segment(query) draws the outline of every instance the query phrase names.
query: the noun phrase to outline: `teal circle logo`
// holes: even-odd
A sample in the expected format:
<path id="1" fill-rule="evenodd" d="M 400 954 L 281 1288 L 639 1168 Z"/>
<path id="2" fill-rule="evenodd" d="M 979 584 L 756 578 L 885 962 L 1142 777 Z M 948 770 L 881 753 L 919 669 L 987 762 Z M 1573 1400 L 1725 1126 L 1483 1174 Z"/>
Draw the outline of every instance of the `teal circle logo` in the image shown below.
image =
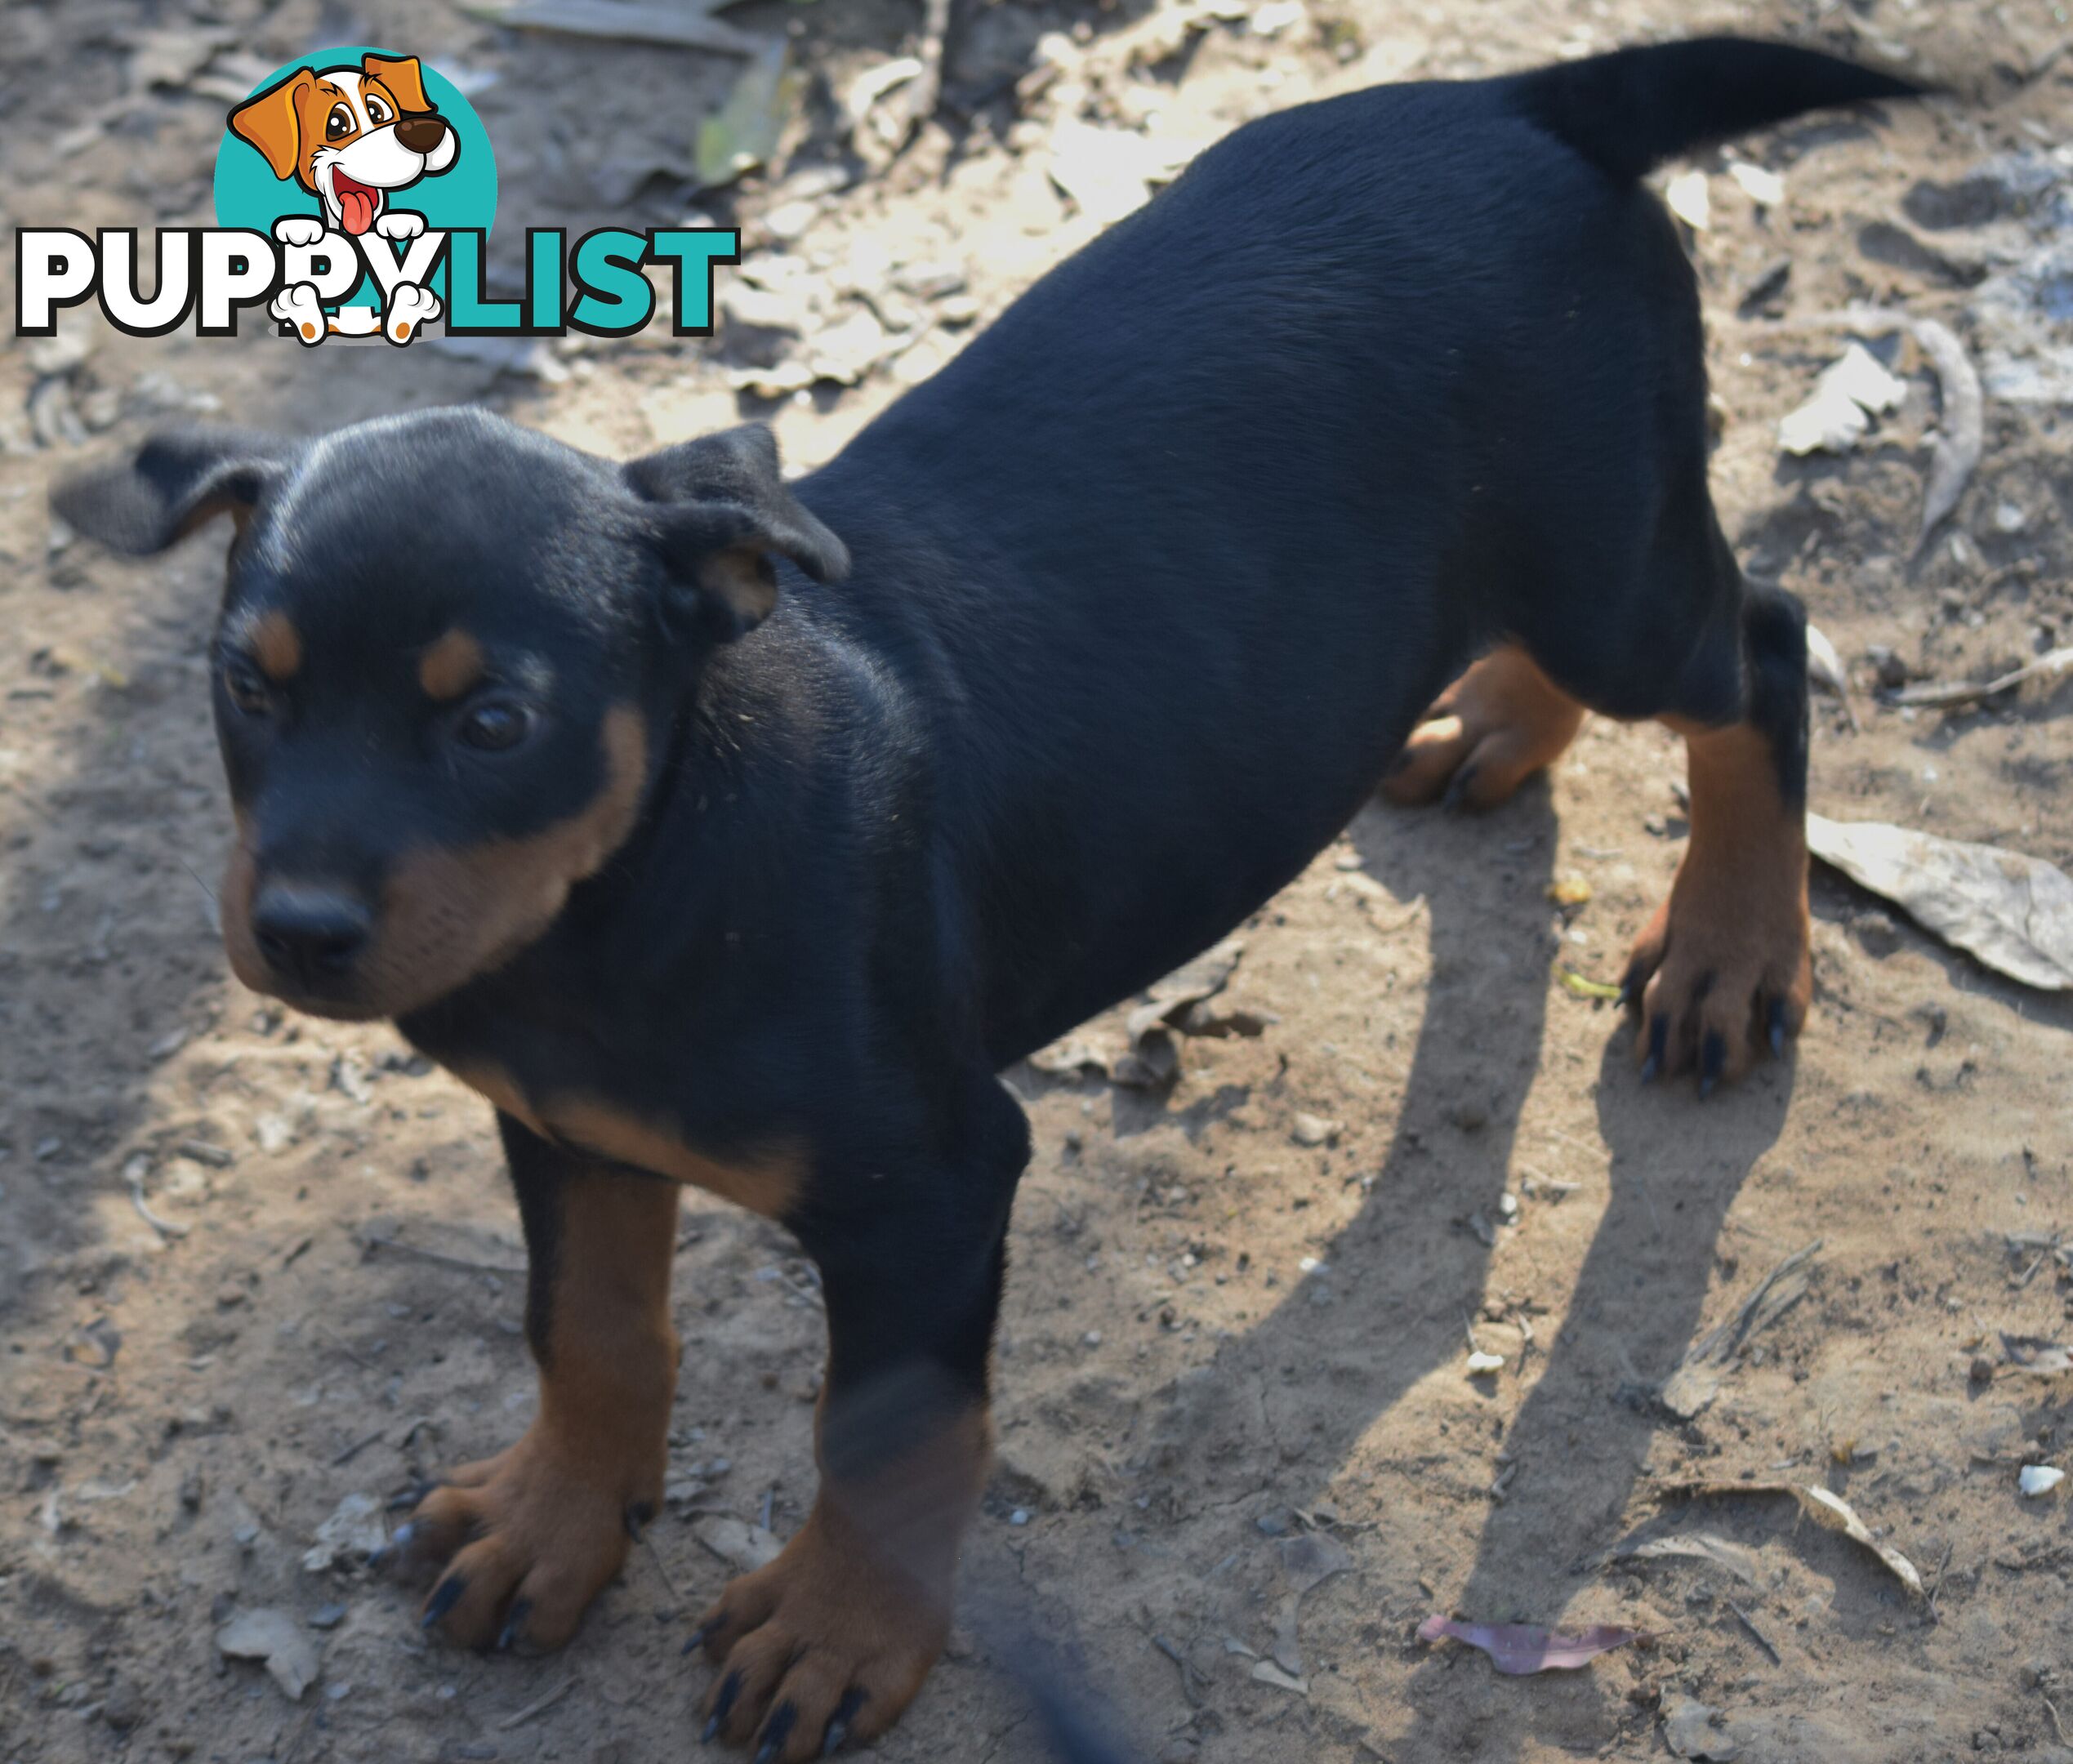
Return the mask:
<path id="1" fill-rule="evenodd" d="M 276 69 L 230 111 L 213 176 L 217 224 L 279 238 L 275 224 L 287 217 L 309 217 L 329 231 L 368 241 L 386 240 L 400 253 L 423 231 L 488 230 L 493 221 L 499 187 L 488 133 L 470 103 L 450 79 L 421 59 L 368 44 L 318 51 Z M 382 303 L 371 278 L 363 277 L 342 304 L 370 309 Z M 443 261 L 425 285 L 444 296 L 446 270 Z"/>
<path id="2" fill-rule="evenodd" d="M 407 185 L 389 186 L 377 180 L 410 166 L 381 152 L 365 152 L 375 176 L 363 180 L 386 198 L 382 206 L 419 213 L 430 229 L 490 229 L 498 199 L 497 178 L 489 139 L 478 116 L 456 85 L 429 63 L 372 46 L 349 46 L 316 52 L 277 68 L 230 112 L 231 122 L 215 163 L 214 198 L 218 225 L 270 233 L 275 219 L 289 215 L 327 216 L 324 202 L 307 180 L 310 156 L 327 147 L 332 109 L 342 104 L 349 113 L 346 126 L 357 129 L 335 153 L 350 173 L 359 143 L 417 114 L 405 107 L 420 94 L 408 89 L 412 69 L 430 112 L 443 118 L 454 136 L 456 151 L 444 171 L 423 171 Z M 370 126 L 369 101 L 394 112 L 387 122 Z M 305 71 L 314 78 L 305 94 L 295 91 L 295 77 Z M 355 77 L 359 87 L 325 76 L 341 70 Z M 267 93 L 279 96 L 256 112 L 251 108 Z M 368 78 L 370 57 L 377 75 Z"/>

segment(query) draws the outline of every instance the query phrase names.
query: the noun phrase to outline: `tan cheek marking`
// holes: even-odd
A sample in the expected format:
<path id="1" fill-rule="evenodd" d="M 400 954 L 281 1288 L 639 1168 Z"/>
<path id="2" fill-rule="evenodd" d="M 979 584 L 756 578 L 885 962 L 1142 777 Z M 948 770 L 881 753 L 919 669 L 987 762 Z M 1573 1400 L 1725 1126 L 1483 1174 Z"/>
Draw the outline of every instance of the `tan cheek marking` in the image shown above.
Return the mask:
<path id="1" fill-rule="evenodd" d="M 478 640 L 466 630 L 455 626 L 426 648 L 419 662 L 418 677 L 422 691 L 436 702 L 448 702 L 456 699 L 481 679 L 484 666 L 483 651 Z"/>
<path id="2" fill-rule="evenodd" d="M 253 655 L 261 670 L 270 679 L 280 684 L 293 678 L 300 670 L 305 656 L 302 642 L 296 626 L 285 613 L 275 609 L 262 615 L 253 626 L 250 639 Z"/>
<path id="3" fill-rule="evenodd" d="M 602 730 L 607 782 L 582 811 L 528 839 L 493 840 L 463 850 L 424 850 L 399 864 L 389 884 L 378 942 L 361 963 L 363 994 L 378 1015 L 403 1014 L 498 966 L 543 932 L 562 908 L 570 888 L 600 869 L 631 832 L 638 813 L 645 779 L 646 730 L 638 710 L 623 705 L 607 713 Z"/>

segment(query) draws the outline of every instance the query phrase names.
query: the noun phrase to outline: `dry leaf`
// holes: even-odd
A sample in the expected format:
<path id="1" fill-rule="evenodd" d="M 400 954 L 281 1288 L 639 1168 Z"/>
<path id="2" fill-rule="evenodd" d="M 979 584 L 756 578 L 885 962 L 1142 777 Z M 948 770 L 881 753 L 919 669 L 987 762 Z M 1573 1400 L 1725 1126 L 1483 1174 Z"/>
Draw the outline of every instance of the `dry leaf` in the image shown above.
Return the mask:
<path id="1" fill-rule="evenodd" d="M 1671 1486 L 1661 1491 L 1666 1497 L 1714 1498 L 1736 1496 L 1789 1497 L 1797 1501 L 1808 1516 L 1827 1529 L 1839 1531 L 1875 1554 L 1915 1597 L 1923 1597 L 1924 1588 L 1918 1571 L 1905 1555 L 1875 1539 L 1848 1503 L 1825 1488 L 1785 1482 L 1704 1482 Z"/>
<path id="2" fill-rule="evenodd" d="M 2003 974 L 2037 988 L 2055 991 L 2073 987 L 2073 880 L 2049 862 L 1989 845 L 1960 842 L 1882 822 L 1835 822 L 1811 813 L 1807 817 L 1809 848 L 1817 855 L 1869 889 L 1897 903 L 1923 926 Z"/>
<path id="3" fill-rule="evenodd" d="M 722 1561 L 742 1573 L 752 1572 L 774 1560 L 783 1548 L 773 1534 L 761 1527 L 726 1515 L 709 1515 L 698 1521 L 693 1529 L 698 1541 Z"/>
<path id="4" fill-rule="evenodd" d="M 1638 1542 L 1625 1542 L 1613 1546 L 1600 1560 L 1600 1564 L 1612 1561 L 1649 1561 L 1673 1558 L 1707 1561 L 1755 1587 L 1763 1585 L 1762 1562 L 1755 1550 L 1711 1534 L 1692 1533 L 1663 1536 Z"/>
<path id="5" fill-rule="evenodd" d="M 216 1636 L 216 1649 L 226 1657 L 264 1661 L 270 1673 L 292 1700 L 298 1700 L 319 1673 L 319 1655 L 304 1627 L 284 1611 L 266 1609 L 239 1613 L 221 1626 Z"/>
<path id="6" fill-rule="evenodd" d="M 1593 1625 L 1576 1632 L 1554 1632 L 1534 1625 L 1464 1624 L 1435 1613 L 1423 1622 L 1417 1631 L 1418 1639 L 1429 1644 L 1447 1636 L 1487 1652 L 1499 1673 L 1515 1676 L 1581 1668 L 1602 1652 L 1634 1642 L 1637 1631 L 1609 1625 Z"/>

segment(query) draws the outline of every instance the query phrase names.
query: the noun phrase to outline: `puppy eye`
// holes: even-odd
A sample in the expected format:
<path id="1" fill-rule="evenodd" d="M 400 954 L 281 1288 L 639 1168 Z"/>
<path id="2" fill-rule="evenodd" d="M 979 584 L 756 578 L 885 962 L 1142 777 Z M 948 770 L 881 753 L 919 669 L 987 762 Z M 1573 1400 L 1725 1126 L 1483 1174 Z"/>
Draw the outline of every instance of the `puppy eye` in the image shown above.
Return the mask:
<path id="1" fill-rule="evenodd" d="M 366 100 L 368 111 L 371 122 L 378 126 L 390 120 L 390 114 L 386 105 L 378 98 L 370 96 Z"/>
<path id="2" fill-rule="evenodd" d="M 255 668 L 241 659 L 233 658 L 225 663 L 222 676 L 225 693 L 235 708 L 245 716 L 259 717 L 267 715 L 271 708 L 271 695 L 265 681 Z"/>
<path id="3" fill-rule="evenodd" d="M 333 107 L 328 117 L 326 128 L 327 138 L 335 140 L 354 133 L 354 122 L 350 111 L 346 105 L 341 104 Z"/>
<path id="4" fill-rule="evenodd" d="M 467 710 L 456 728 L 457 738 L 465 745 L 483 751 L 506 751 L 520 744 L 532 731 L 535 721 L 531 711 L 521 705 L 502 700 L 487 700 Z"/>

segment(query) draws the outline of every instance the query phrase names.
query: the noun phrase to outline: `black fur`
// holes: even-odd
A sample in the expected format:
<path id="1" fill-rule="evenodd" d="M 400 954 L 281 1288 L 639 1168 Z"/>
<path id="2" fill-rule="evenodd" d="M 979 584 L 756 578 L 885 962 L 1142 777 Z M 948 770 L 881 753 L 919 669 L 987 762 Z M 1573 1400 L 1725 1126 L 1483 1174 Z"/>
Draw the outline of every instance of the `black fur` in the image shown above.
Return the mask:
<path id="1" fill-rule="evenodd" d="M 400 1025 L 435 1058 L 501 1065 L 526 1089 L 595 1093 L 721 1158 L 782 1139 L 806 1148 L 808 1179 L 787 1219 L 824 1270 L 831 1330 L 831 1450 L 851 1399 L 862 1450 L 884 1428 L 866 1394 L 927 1368 L 918 1388 L 983 1393 L 1009 1206 L 1029 1141 L 995 1072 L 1210 944 L 1295 875 L 1362 804 L 1425 705 L 1483 646 L 1515 639 L 1576 697 L 1615 715 L 1754 721 L 1803 787 L 1804 694 L 1798 612 L 1782 595 L 1750 600 L 1708 497 L 1701 343 L 1695 280 L 1669 219 L 1633 176 L 1678 146 L 1820 104 L 1910 88 L 1798 50 L 1715 40 L 1638 51 L 1512 79 L 1381 87 L 1267 117 L 1207 151 L 1172 188 L 1045 278 L 938 376 L 890 408 L 831 464 L 786 491 L 766 439 L 724 437 L 620 469 L 476 413 L 433 413 L 365 425 L 308 447 L 179 443 L 186 484 L 154 453 L 60 503 L 75 522 L 120 543 L 163 542 L 228 483 L 254 506 L 232 564 L 229 612 L 291 607 L 310 657 L 274 728 L 252 730 L 221 705 L 234 791 L 270 838 L 371 889 L 410 846 L 524 836 L 575 812 L 601 787 L 597 728 L 607 706 L 637 705 L 652 737 L 640 823 L 537 942 Z M 529 653 L 552 662 L 551 719 L 537 745 L 493 766 L 455 762 L 411 686 L 411 656 L 452 623 L 479 634 L 494 665 Z M 746 546 L 782 589 L 768 619 L 684 617 L 719 552 Z M 529 1232 L 552 1218 L 514 1144 Z"/>

